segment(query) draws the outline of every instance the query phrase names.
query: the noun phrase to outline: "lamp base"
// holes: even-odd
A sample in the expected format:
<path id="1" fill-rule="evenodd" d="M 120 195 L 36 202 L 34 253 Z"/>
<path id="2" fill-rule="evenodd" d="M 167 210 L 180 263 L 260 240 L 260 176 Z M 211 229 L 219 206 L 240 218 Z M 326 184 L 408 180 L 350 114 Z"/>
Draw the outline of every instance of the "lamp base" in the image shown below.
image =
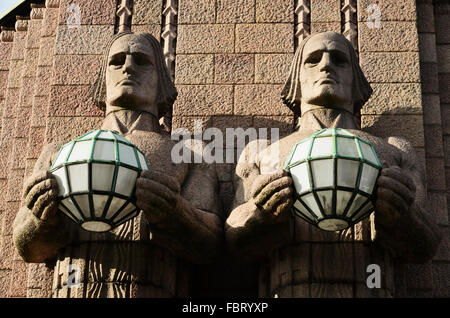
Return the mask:
<path id="1" fill-rule="evenodd" d="M 323 230 L 330 231 L 337 231 L 342 230 L 348 227 L 349 223 L 343 219 L 329 218 L 330 219 L 326 219 L 322 220 L 316 225 Z"/>
<path id="2" fill-rule="evenodd" d="M 86 222 L 85 222 L 80 226 L 84 229 L 88 231 L 95 232 L 105 232 L 110 230 L 112 226 L 107 223 L 100 221 L 88 221 Z"/>

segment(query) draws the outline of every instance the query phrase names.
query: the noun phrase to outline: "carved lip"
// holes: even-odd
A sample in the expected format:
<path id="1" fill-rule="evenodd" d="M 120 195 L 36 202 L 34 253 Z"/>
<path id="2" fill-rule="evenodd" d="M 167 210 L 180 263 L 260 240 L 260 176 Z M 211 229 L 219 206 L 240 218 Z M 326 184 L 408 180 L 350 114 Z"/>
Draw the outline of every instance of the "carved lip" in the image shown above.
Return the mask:
<path id="1" fill-rule="evenodd" d="M 126 78 L 122 80 L 117 84 L 120 85 L 132 85 L 139 84 L 139 82 L 131 78 Z"/>
<path id="2" fill-rule="evenodd" d="M 336 84 L 337 82 L 337 81 L 334 77 L 326 76 L 328 77 L 323 77 L 317 80 L 316 83 L 323 84 Z"/>

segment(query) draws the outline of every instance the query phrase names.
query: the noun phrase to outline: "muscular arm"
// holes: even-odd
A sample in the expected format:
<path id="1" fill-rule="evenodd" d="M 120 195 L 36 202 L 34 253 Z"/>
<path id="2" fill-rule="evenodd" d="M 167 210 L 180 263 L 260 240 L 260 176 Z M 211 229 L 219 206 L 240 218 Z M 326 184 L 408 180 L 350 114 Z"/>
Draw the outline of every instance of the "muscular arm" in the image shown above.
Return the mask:
<path id="1" fill-rule="evenodd" d="M 51 188 L 51 182 L 55 181 L 47 178 L 47 172 L 51 164 L 51 158 L 59 149 L 60 144 L 50 144 L 45 146 L 34 168 L 33 174 L 27 182 L 31 186 L 25 187 L 24 196 L 24 200 L 25 204 L 19 209 L 13 224 L 13 240 L 19 253 L 26 262 L 39 263 L 49 260 L 55 257 L 57 252 L 61 247 L 65 246 L 67 237 L 66 232 L 65 221 L 60 213 L 57 213 L 57 208 L 55 199 L 57 194 L 51 190 L 43 195 L 39 196 L 40 192 L 44 193 L 49 188 Z M 41 180 L 34 188 L 30 190 L 30 188 L 35 182 Z"/>
<path id="2" fill-rule="evenodd" d="M 377 202 L 375 217 L 375 240 L 392 253 L 394 257 L 406 262 L 419 263 L 423 263 L 432 258 L 436 251 L 440 241 L 440 232 L 436 224 L 432 213 L 429 209 L 430 205 L 427 202 L 426 190 L 424 184 L 424 174 L 413 147 L 406 140 L 391 137 L 388 142 L 402 151 L 401 161 L 398 165 L 400 168 L 399 172 L 404 176 L 407 175 L 413 184 L 412 188 L 416 190 L 414 191 L 411 206 L 402 208 L 399 204 L 403 201 L 395 197 L 395 193 L 391 194 L 393 205 Z M 376 212 L 384 208 L 384 213 L 378 213 Z M 397 194 L 402 185 L 397 185 Z"/>

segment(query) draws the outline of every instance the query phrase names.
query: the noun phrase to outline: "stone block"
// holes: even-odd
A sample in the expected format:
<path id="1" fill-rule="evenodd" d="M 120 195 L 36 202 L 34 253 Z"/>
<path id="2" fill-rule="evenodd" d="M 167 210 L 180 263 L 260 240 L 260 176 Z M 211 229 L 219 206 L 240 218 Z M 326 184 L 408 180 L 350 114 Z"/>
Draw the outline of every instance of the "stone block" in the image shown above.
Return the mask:
<path id="1" fill-rule="evenodd" d="M 282 85 L 264 84 L 257 84 L 253 85 L 239 85 L 235 87 L 235 95 L 234 102 L 235 100 L 234 115 L 291 115 L 290 111 L 283 103 L 280 96 Z"/>
<path id="2" fill-rule="evenodd" d="M 439 93 L 439 89 L 438 68 L 437 63 L 422 63 L 424 62 L 420 63 L 421 83 L 423 93 Z"/>
<path id="3" fill-rule="evenodd" d="M 25 55 L 25 57 L 23 61 L 23 71 L 22 76 L 25 77 L 35 77 L 39 58 L 39 49 L 27 49 Z"/>
<path id="4" fill-rule="evenodd" d="M 183 53 L 232 53 L 234 50 L 234 26 L 230 24 L 215 24 L 211 25 L 178 25 L 177 52 L 178 54 Z"/>
<path id="5" fill-rule="evenodd" d="M 435 31 L 435 21 L 433 9 L 433 5 L 430 3 L 420 3 L 418 4 L 417 5 L 417 20 L 418 32 L 421 33 L 434 33 Z"/>
<path id="6" fill-rule="evenodd" d="M 219 54 L 215 56 L 215 83 L 223 84 L 226 83 L 253 83 L 254 79 L 254 71 L 255 59 L 254 55 L 246 54 Z"/>
<path id="7" fill-rule="evenodd" d="M 311 22 L 340 22 L 341 16 L 341 7 L 340 0 L 324 0 L 316 1 L 318 0 L 313 0 L 310 5 L 310 9 L 311 13 L 310 14 Z"/>
<path id="8" fill-rule="evenodd" d="M 432 157 L 444 157 L 443 148 L 442 129 L 440 125 L 424 125 L 425 147 L 426 155 Z"/>
<path id="9" fill-rule="evenodd" d="M 311 279 L 322 282 L 334 282 L 351 280 L 353 277 L 354 266 L 353 259 L 352 243 L 342 243 L 326 244 L 316 243 L 311 245 L 312 251 L 312 259 L 315 260 L 314 266 L 311 266 Z M 344 262 L 339 262 L 338 260 L 342 260 Z"/>
<path id="10" fill-rule="evenodd" d="M 178 19 L 178 24 L 210 24 L 216 22 L 216 16 L 215 0 L 179 0 Z"/>
<path id="11" fill-rule="evenodd" d="M 14 39 L 12 51 L 11 55 L 11 59 L 16 60 L 20 60 L 24 58 L 26 39 L 26 32 L 21 31 L 18 31 L 14 32 Z"/>
<path id="12" fill-rule="evenodd" d="M 6 202 L 6 206 L 3 214 L 2 221 L 2 228 L 3 240 L 12 245 L 11 248 L 13 250 L 8 252 L 8 260 L 13 260 L 15 252 L 15 247 L 12 241 L 12 237 L 13 230 L 12 225 L 16 215 L 20 207 L 20 201 L 13 201 L 14 202 Z M 20 182 L 17 186 L 19 187 L 15 189 L 15 197 L 20 200 L 22 195 L 22 185 L 23 179 L 21 178 Z M 10 186 L 8 183 L 8 187 Z"/>
<path id="13" fill-rule="evenodd" d="M 54 117 L 88 116 L 101 116 L 105 113 L 97 107 L 93 101 L 89 93 L 91 86 L 89 85 L 78 85 L 74 86 L 52 86 L 51 88 L 49 110 L 49 116 Z"/>
<path id="14" fill-rule="evenodd" d="M 294 23 L 294 2 L 289 0 L 256 0 L 256 23 L 267 23 L 269 22 L 280 23 L 284 22 L 289 23 Z"/>
<path id="15" fill-rule="evenodd" d="M 55 53 L 59 55 L 92 54 L 103 54 L 109 42 L 109 40 L 114 33 L 114 26 L 106 25 L 107 26 L 101 25 L 99 26 L 95 25 L 91 25 L 87 26 L 81 26 L 78 28 L 69 28 L 66 26 L 59 26 L 56 40 Z"/>
<path id="16" fill-rule="evenodd" d="M 134 0 L 133 7 L 133 11 L 132 24 L 161 24 L 161 16 L 163 5 L 163 0 Z"/>
<path id="17" fill-rule="evenodd" d="M 450 135 L 450 104 L 441 104 L 441 110 L 443 133 L 447 135 Z"/>
<path id="18" fill-rule="evenodd" d="M 445 166 L 448 167 L 450 167 L 450 135 L 445 135 L 443 136 L 444 154 Z"/>
<path id="19" fill-rule="evenodd" d="M 8 88 L 20 88 L 22 76 L 23 66 L 23 60 L 11 60 L 10 66 L 10 70 L 8 78 Z"/>
<path id="20" fill-rule="evenodd" d="M 45 38 L 41 38 L 39 53 L 39 59 L 38 66 L 52 66 L 53 62 L 53 58 L 55 51 L 55 38 L 53 37 L 47 37 Z"/>
<path id="21" fill-rule="evenodd" d="M 39 48 L 40 38 L 41 31 L 42 19 L 36 20 L 31 19 L 29 22 L 28 30 L 26 40 L 26 46 L 25 46 L 27 49 L 32 48 L 38 49 Z"/>
<path id="22" fill-rule="evenodd" d="M 24 176 L 24 180 L 25 180 L 31 176 L 33 172 L 34 167 L 37 161 L 37 159 L 26 159 L 26 164 Z"/>
<path id="23" fill-rule="evenodd" d="M 213 127 L 216 128 L 220 129 L 223 133 L 225 133 L 227 128 L 241 128 L 246 129 L 252 126 L 253 120 L 251 116 L 214 116 L 213 119 Z"/>
<path id="24" fill-rule="evenodd" d="M 178 97 L 174 105 L 173 110 L 173 115 L 199 115 L 203 116 L 212 115 L 217 115 L 232 114 L 233 104 L 233 87 L 230 85 L 178 85 Z"/>
<path id="25" fill-rule="evenodd" d="M 102 57 L 95 55 L 55 55 L 54 72 L 53 84 L 71 85 L 82 84 L 93 84 L 100 69 Z"/>
<path id="26" fill-rule="evenodd" d="M 272 135 L 272 129 L 278 129 L 278 138 L 282 138 L 290 134 L 294 131 L 293 116 L 254 116 L 253 121 L 253 126 L 258 129 L 261 128 L 266 128 L 267 138 L 272 142 L 276 142 L 276 135 Z M 259 135 L 260 139 L 263 137 Z"/>
<path id="27" fill-rule="evenodd" d="M 340 22 L 311 22 L 310 29 L 312 34 L 323 32 L 332 31 L 339 33 L 341 33 L 341 27 Z"/>
<path id="28" fill-rule="evenodd" d="M 433 261 L 450 261 L 450 243 L 449 236 L 450 238 L 449 228 L 448 226 L 444 226 L 440 228 L 442 234 L 442 238 L 440 244 L 436 253 L 433 258 Z"/>
<path id="29" fill-rule="evenodd" d="M 397 1 L 380 1 L 376 2 L 378 8 L 381 15 L 381 21 L 416 21 L 416 5 L 415 0 L 399 0 Z M 358 0 L 358 7 L 357 11 L 358 15 L 358 21 L 367 21 L 369 17 L 373 17 L 376 13 L 373 7 L 369 6 L 375 3 L 371 0 Z"/>
<path id="30" fill-rule="evenodd" d="M 447 15 L 435 15 L 435 23 L 436 39 L 436 43 L 439 44 L 450 44 L 450 20 Z"/>
<path id="31" fill-rule="evenodd" d="M 422 113 L 421 100 L 421 91 L 419 83 L 373 83 L 371 85 L 373 92 L 370 98 L 361 110 L 361 114 L 418 114 Z"/>
<path id="32" fill-rule="evenodd" d="M 176 58 L 175 75 L 175 84 L 209 84 L 213 83 L 214 79 L 214 55 L 202 54 L 190 54 L 188 55 L 178 54 Z"/>
<path id="33" fill-rule="evenodd" d="M 436 50 L 437 48 L 437 55 L 438 67 L 439 73 L 450 73 L 450 44 L 445 45 L 441 44 L 442 45 L 437 45 Z"/>
<path id="34" fill-rule="evenodd" d="M 371 28 L 364 22 L 358 24 L 359 46 L 360 52 L 373 52 L 394 51 L 398 52 L 403 51 L 418 51 L 419 45 L 416 23 L 414 21 L 408 22 L 392 22 L 388 21 L 381 23 L 381 28 Z"/>
<path id="35" fill-rule="evenodd" d="M 448 226 L 449 224 L 446 193 L 442 192 L 428 192 L 428 201 L 430 208 L 430 212 L 432 212 L 436 221 L 438 225 Z"/>
<path id="36" fill-rule="evenodd" d="M 255 54 L 255 83 L 265 83 L 280 84 L 284 84 L 287 78 L 290 68 L 293 57 L 293 54 Z"/>
<path id="37" fill-rule="evenodd" d="M 439 297 L 446 298 L 450 297 L 450 274 L 449 265 L 446 261 L 442 263 L 433 263 L 433 297 Z"/>
<path id="38" fill-rule="evenodd" d="M 139 33 L 137 32 L 144 33 L 149 33 L 155 37 L 157 39 L 159 39 L 161 34 L 161 25 L 159 24 L 149 24 L 137 25 L 133 24 L 131 28 L 132 30 L 132 32 Z"/>
<path id="39" fill-rule="evenodd" d="M 26 288 L 28 268 L 28 264 L 22 261 L 14 262 L 12 270 L 13 274 L 11 275 L 11 279 L 8 293 L 8 297 L 26 297 L 27 292 Z"/>
<path id="40" fill-rule="evenodd" d="M 43 22 L 41 26 L 41 36 L 44 37 L 55 37 L 58 24 L 59 10 L 59 8 L 47 8 L 44 12 L 44 17 Z"/>
<path id="41" fill-rule="evenodd" d="M 30 106 L 28 107 L 20 107 L 19 112 L 20 110 L 20 114 L 18 114 L 18 118 L 16 119 L 16 123 L 14 132 L 14 136 L 17 138 L 27 138 L 28 136 L 31 119 L 32 107 Z"/>
<path id="42" fill-rule="evenodd" d="M 27 145 L 27 151 L 26 158 L 29 159 L 37 159 L 42 151 L 45 134 L 45 127 L 31 127 L 30 130 L 29 139 Z"/>
<path id="43" fill-rule="evenodd" d="M 293 33 L 293 24 L 284 24 L 281 23 L 277 24 L 240 24 L 236 25 L 236 52 L 243 53 L 290 53 L 294 52 Z"/>
<path id="44" fill-rule="evenodd" d="M 33 98 L 35 89 L 34 90 L 36 78 L 32 77 L 24 77 L 22 80 L 20 92 L 19 105 L 21 107 L 31 107 L 32 105 Z"/>
<path id="45" fill-rule="evenodd" d="M 427 33 L 420 33 L 422 34 L 419 34 L 420 54 L 419 52 L 421 62 L 437 62 L 436 46 L 435 41 L 435 34 Z"/>
<path id="46" fill-rule="evenodd" d="M 432 264 L 433 263 L 429 262 L 425 264 L 407 264 L 405 268 L 407 280 L 408 289 L 421 289 L 423 290 L 428 289 L 432 289 L 433 285 L 432 268 Z"/>
<path id="47" fill-rule="evenodd" d="M 80 10 L 80 15 L 79 20 L 82 25 L 114 25 L 116 14 L 116 0 L 81 1 L 75 0 L 60 0 L 59 13 L 59 25 L 66 25 L 75 19 L 77 12 L 76 5 Z M 142 1 L 136 0 L 135 3 L 144 2 L 154 2 L 152 1 Z M 158 10 L 159 15 L 162 5 L 159 5 Z"/>
<path id="48" fill-rule="evenodd" d="M 175 115 L 172 119 L 172 132 L 179 128 L 188 130 L 189 134 L 193 135 L 198 130 L 201 130 L 202 134 L 206 128 L 212 127 L 212 116 L 189 116 L 181 115 L 179 116 Z"/>
<path id="49" fill-rule="evenodd" d="M 91 130 L 100 128 L 103 122 L 103 118 L 97 117 L 49 117 L 48 121 L 46 133 L 46 139 L 47 143 L 54 142 L 68 142 L 74 139 Z"/>
<path id="50" fill-rule="evenodd" d="M 0 246 L 1 250 L 2 258 L 0 262 L 0 267 L 3 269 L 11 269 L 12 267 L 12 260 L 14 256 L 14 253 L 15 247 L 12 241 L 12 234 L 7 235 L 4 231 L 1 232 L 5 234 L 2 235 L 1 244 Z M 3 230 L 4 230 L 5 223 L 2 223 L 2 230 Z M 8 284 L 5 285 L 8 286 Z M 3 216 L 4 218 L 4 213 Z"/>
<path id="51" fill-rule="evenodd" d="M 423 121 L 421 115 L 363 115 L 361 120 L 363 129 L 362 130 L 366 131 L 376 136 L 383 137 L 396 136 L 403 137 L 410 141 L 414 147 L 423 147 L 424 145 Z"/>
<path id="52" fill-rule="evenodd" d="M 446 104 L 450 103 L 450 88 L 449 90 L 450 84 L 450 73 L 442 73 L 438 75 L 439 81 L 440 103 Z"/>
<path id="53" fill-rule="evenodd" d="M 441 117 L 441 111 L 439 95 L 435 94 L 423 94 L 422 97 L 422 105 L 424 117 L 424 124 L 432 124 L 441 125 L 442 122 Z"/>
<path id="54" fill-rule="evenodd" d="M 426 171 L 427 189 L 435 191 L 446 191 L 445 181 L 445 177 L 444 158 L 433 158 L 428 157 L 426 160 Z"/>
<path id="55" fill-rule="evenodd" d="M 50 91 L 52 79 L 53 79 L 52 68 L 52 66 L 47 66 L 43 67 L 38 67 L 35 80 L 36 80 L 35 87 L 34 96 L 48 96 Z"/>
<path id="56" fill-rule="evenodd" d="M 2 99 L 6 97 L 6 91 L 8 80 L 8 71 L 0 71 L 0 99 Z"/>
<path id="57" fill-rule="evenodd" d="M 217 0 L 217 23 L 249 23 L 255 21 L 255 0 Z"/>
<path id="58" fill-rule="evenodd" d="M 12 50 L 13 42 L 0 42 L 0 56 L 4 57 L 1 59 L 0 60 L 0 70 L 5 71 L 9 70 L 10 58 Z"/>
<path id="59" fill-rule="evenodd" d="M 419 52 L 360 52 L 360 61 L 361 67 L 369 82 L 420 82 Z"/>

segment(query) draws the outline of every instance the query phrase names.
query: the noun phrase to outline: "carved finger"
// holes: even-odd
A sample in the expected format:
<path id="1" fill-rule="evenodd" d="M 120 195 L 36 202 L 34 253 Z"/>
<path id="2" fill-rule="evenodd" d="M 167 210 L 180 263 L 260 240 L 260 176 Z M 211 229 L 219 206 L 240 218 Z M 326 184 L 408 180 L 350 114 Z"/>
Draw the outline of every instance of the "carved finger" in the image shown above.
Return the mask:
<path id="1" fill-rule="evenodd" d="M 380 176 L 378 180 L 378 186 L 393 191 L 400 196 L 405 200 L 408 206 L 412 204 L 415 198 L 414 193 L 406 186 L 402 183 L 392 178 L 385 176 Z"/>
<path id="2" fill-rule="evenodd" d="M 166 174 L 165 174 L 155 171 L 143 170 L 140 177 L 156 181 L 164 185 L 173 191 L 177 193 L 181 193 L 180 192 L 181 187 L 179 181 L 175 178 Z"/>
<path id="3" fill-rule="evenodd" d="M 391 205 L 393 206 L 402 214 L 407 211 L 409 207 L 404 199 L 391 190 L 384 188 L 378 188 L 377 195 L 377 201 L 382 200 L 387 202 Z"/>
<path id="4" fill-rule="evenodd" d="M 168 215 L 164 215 L 171 212 L 172 207 L 167 201 L 160 197 L 151 193 L 147 194 L 148 198 L 146 200 L 138 201 L 137 202 L 138 207 L 143 210 L 148 219 L 152 223 L 156 223 L 162 221 L 160 220 Z"/>
<path id="5" fill-rule="evenodd" d="M 292 185 L 292 180 L 289 176 L 285 176 L 275 180 L 268 184 L 254 197 L 255 203 L 255 204 L 259 205 L 263 205 L 274 193 Z"/>
<path id="6" fill-rule="evenodd" d="M 56 215 L 58 203 L 55 201 L 50 201 L 48 205 L 44 208 L 40 218 L 41 220 L 45 220 L 47 221 L 53 219 Z"/>
<path id="7" fill-rule="evenodd" d="M 285 201 L 278 205 L 274 213 L 275 216 L 281 216 L 287 213 L 291 208 L 294 201 L 292 197 L 290 197 Z"/>
<path id="8" fill-rule="evenodd" d="M 51 192 L 55 195 L 55 199 L 57 195 L 57 184 L 56 180 L 52 179 L 44 179 L 44 180 L 35 185 L 29 190 L 28 194 L 25 199 L 25 203 L 28 208 L 32 209 L 39 197 L 40 196 L 51 190 L 54 190 Z"/>
<path id="9" fill-rule="evenodd" d="M 401 183 L 408 187 L 411 191 L 415 192 L 416 188 L 416 187 L 413 180 L 397 166 L 390 166 L 392 167 L 382 169 L 381 172 L 381 176 L 386 176 L 396 180 Z"/>
<path id="10" fill-rule="evenodd" d="M 292 195 L 293 191 L 291 187 L 283 189 L 282 190 L 274 194 L 273 195 L 267 202 L 267 203 L 263 205 L 263 209 L 266 211 L 273 211 L 274 215 L 276 213 L 276 209 L 278 205 L 285 203 L 289 203 L 289 200 L 292 200 Z"/>
<path id="11" fill-rule="evenodd" d="M 252 192 L 252 197 L 256 197 L 264 188 L 267 185 L 272 182 L 285 176 L 287 176 L 287 173 L 283 170 L 277 172 L 273 174 L 264 175 L 260 175 L 255 181 L 252 187 L 251 194 Z"/>
<path id="12" fill-rule="evenodd" d="M 43 213 L 46 208 L 50 206 L 52 202 L 56 202 L 56 197 L 57 197 L 56 193 L 52 190 L 49 190 L 38 197 L 35 203 L 31 209 L 33 213 L 37 218 L 41 219 Z"/>
<path id="13" fill-rule="evenodd" d="M 46 171 L 39 171 L 31 176 L 27 179 L 24 185 L 23 192 L 23 198 L 25 199 L 32 188 L 36 185 L 47 179 L 53 179 L 53 177 L 50 172 Z"/>
<path id="14" fill-rule="evenodd" d="M 381 199 L 377 199 L 375 207 L 375 218 L 376 222 L 386 226 L 392 226 L 396 224 L 401 215 L 396 207 L 386 201 Z"/>
<path id="15" fill-rule="evenodd" d="M 177 196 L 177 193 L 165 186 L 165 185 L 147 178 L 138 178 L 136 182 L 136 190 L 141 189 L 140 194 L 141 196 L 141 192 L 144 197 L 146 194 L 146 192 L 151 192 L 162 197 L 167 200 L 170 201 L 176 200 Z"/>
<path id="16" fill-rule="evenodd" d="M 164 209 L 168 209 L 172 208 L 172 206 L 169 201 L 159 195 L 156 194 L 150 191 L 146 191 L 142 189 L 137 189 L 136 192 L 137 205 L 142 209 L 144 210 L 148 209 L 151 210 L 154 206 Z"/>

